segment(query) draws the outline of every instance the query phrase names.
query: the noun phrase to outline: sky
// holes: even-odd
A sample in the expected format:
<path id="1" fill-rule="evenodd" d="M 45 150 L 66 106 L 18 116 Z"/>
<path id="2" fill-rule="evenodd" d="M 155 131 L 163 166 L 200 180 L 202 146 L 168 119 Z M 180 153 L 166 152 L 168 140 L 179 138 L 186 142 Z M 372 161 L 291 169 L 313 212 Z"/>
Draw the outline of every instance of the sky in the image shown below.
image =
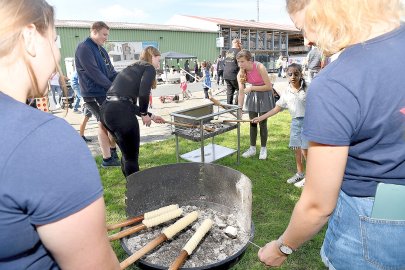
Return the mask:
<path id="1" fill-rule="evenodd" d="M 116 22 L 146 23 L 151 24 L 167 24 L 172 16 L 177 15 L 190 15 L 206 17 L 213 17 L 227 19 L 252 20 L 257 20 L 259 7 L 259 21 L 292 25 L 291 21 L 285 9 L 285 0 L 253 0 L 181 0 L 117 0 L 113 1 L 109 0 L 47 0 L 49 4 L 53 5 L 56 10 L 56 18 L 60 20 L 80 20 Z"/>

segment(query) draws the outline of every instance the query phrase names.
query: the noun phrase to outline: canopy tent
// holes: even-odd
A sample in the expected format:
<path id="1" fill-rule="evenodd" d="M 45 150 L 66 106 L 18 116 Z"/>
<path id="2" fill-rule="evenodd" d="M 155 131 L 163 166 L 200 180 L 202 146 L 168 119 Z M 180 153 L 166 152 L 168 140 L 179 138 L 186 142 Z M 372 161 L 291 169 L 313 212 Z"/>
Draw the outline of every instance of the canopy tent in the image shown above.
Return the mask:
<path id="1" fill-rule="evenodd" d="M 170 51 L 161 54 L 161 58 L 163 61 L 163 63 L 164 81 L 169 82 L 169 77 L 171 77 L 172 76 L 168 76 L 166 66 L 167 60 L 177 60 L 177 65 L 179 65 L 179 60 L 182 59 L 196 59 L 197 57 L 192 55 L 181 53 Z M 174 81 L 180 80 L 180 76 L 178 79 L 177 77 L 172 79 Z"/>
<path id="2" fill-rule="evenodd" d="M 198 58 L 195 56 L 182 53 L 174 52 L 171 51 L 163 53 L 161 55 L 162 60 L 163 59 L 187 59 Z"/>

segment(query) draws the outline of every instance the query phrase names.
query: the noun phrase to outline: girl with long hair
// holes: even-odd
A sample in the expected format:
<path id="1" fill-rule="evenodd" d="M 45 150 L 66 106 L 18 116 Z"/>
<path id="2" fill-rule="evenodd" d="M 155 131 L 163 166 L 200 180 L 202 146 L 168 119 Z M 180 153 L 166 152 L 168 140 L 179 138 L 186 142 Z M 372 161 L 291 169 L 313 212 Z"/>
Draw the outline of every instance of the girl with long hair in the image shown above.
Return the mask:
<path id="1" fill-rule="evenodd" d="M 152 120 L 156 123 L 163 123 L 164 119 L 148 112 L 148 107 L 151 90 L 156 88 L 156 71 L 160 66 L 160 53 L 154 46 L 149 46 L 144 49 L 140 56 L 140 60 L 127 67 L 118 74 L 111 87 L 107 92 L 107 98 L 101 109 L 101 121 L 111 133 L 114 137 L 122 153 L 121 162 L 121 168 L 123 173 L 126 177 L 135 172 L 139 171 L 139 163 L 138 165 L 140 142 L 140 131 L 137 116 L 141 117 L 143 124 L 150 127 Z"/>

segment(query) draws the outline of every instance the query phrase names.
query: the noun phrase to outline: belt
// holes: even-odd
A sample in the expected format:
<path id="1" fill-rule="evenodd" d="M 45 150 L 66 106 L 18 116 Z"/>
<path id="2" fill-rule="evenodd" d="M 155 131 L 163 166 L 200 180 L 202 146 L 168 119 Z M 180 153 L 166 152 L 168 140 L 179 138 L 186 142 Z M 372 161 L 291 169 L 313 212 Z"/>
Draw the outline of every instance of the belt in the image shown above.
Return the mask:
<path id="1" fill-rule="evenodd" d="M 106 99 L 108 101 L 129 101 L 134 104 L 135 104 L 134 99 L 130 97 L 124 96 L 107 96 Z"/>

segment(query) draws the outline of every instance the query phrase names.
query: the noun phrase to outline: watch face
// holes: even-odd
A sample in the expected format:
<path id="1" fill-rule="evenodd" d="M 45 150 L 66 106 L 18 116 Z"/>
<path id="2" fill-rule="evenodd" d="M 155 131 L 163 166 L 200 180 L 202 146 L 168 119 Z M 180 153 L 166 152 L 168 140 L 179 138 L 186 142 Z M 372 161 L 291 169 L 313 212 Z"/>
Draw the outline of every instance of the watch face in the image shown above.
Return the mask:
<path id="1" fill-rule="evenodd" d="M 293 250 L 287 246 L 285 245 L 281 245 L 279 249 L 280 249 L 281 252 L 287 255 L 288 255 L 292 254 Z"/>

